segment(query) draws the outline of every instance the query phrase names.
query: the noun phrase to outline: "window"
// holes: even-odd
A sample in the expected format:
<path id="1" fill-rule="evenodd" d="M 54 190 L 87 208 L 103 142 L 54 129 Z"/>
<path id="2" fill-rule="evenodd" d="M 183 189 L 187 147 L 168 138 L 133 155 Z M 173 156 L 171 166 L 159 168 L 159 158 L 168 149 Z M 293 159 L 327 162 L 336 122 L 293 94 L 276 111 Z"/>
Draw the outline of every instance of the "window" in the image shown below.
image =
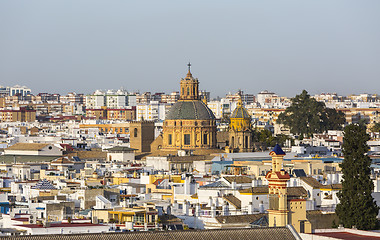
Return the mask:
<path id="1" fill-rule="evenodd" d="M 135 215 L 134 218 L 134 222 L 143 223 L 144 223 L 144 215 Z"/>
<path id="2" fill-rule="evenodd" d="M 190 95 L 190 91 L 188 86 L 187 89 L 187 95 Z"/>
<path id="3" fill-rule="evenodd" d="M 168 137 L 168 144 L 171 145 L 172 145 L 172 134 L 169 134 Z"/>
<path id="4" fill-rule="evenodd" d="M 137 128 L 134 128 L 134 137 L 137 137 L 138 132 Z"/>
<path id="5" fill-rule="evenodd" d="M 190 134 L 184 134 L 184 145 L 190 145 Z"/>
<path id="6" fill-rule="evenodd" d="M 205 133 L 203 136 L 203 144 L 207 144 L 208 141 L 207 137 L 209 136 Z"/>

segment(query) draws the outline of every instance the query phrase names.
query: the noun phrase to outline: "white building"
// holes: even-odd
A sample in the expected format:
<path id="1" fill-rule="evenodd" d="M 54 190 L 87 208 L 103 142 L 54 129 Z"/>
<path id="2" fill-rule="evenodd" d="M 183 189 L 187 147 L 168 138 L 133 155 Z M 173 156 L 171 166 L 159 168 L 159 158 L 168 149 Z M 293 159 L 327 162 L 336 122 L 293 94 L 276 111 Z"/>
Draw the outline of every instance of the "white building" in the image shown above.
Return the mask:
<path id="1" fill-rule="evenodd" d="M 212 101 L 207 103 L 208 107 L 211 109 L 214 114 L 216 118 L 223 118 L 223 116 L 229 116 L 236 107 L 237 102 L 235 101 L 230 101 L 229 99 L 223 98 L 219 101 Z"/>
<path id="2" fill-rule="evenodd" d="M 6 88 L 9 94 L 9 96 L 16 96 L 14 95 L 26 96 L 31 94 L 31 89 L 25 86 L 22 86 L 16 85 L 12 87 L 8 87 Z"/>
<path id="3" fill-rule="evenodd" d="M 62 149 L 52 144 L 38 143 L 17 143 L 5 149 L 4 150 L 4 154 L 7 155 L 27 155 L 32 156 L 30 155 L 37 156 L 60 156 L 64 153 L 62 153 Z"/>
<path id="4" fill-rule="evenodd" d="M 120 89 L 116 91 L 114 90 L 109 90 L 106 92 L 100 90 L 96 90 L 93 94 L 89 95 L 86 96 L 86 108 L 89 109 L 98 109 L 102 107 L 112 108 L 113 109 L 124 108 L 127 106 L 136 106 L 136 97 L 135 95 L 131 95 L 126 91 L 124 89 Z"/>
<path id="5" fill-rule="evenodd" d="M 137 105 L 136 114 L 136 120 L 145 119 L 143 120 L 156 121 L 164 121 L 165 119 L 166 114 L 169 110 L 172 104 L 160 103 L 157 101 L 152 101 L 148 104 L 141 104 Z"/>
<path id="6" fill-rule="evenodd" d="M 86 108 L 89 109 L 98 109 L 105 105 L 106 100 L 105 99 L 105 95 L 103 91 L 98 90 L 92 95 L 87 95 L 86 98 Z"/>
<path id="7" fill-rule="evenodd" d="M 276 93 L 270 92 L 268 90 L 264 90 L 257 94 L 257 102 L 261 105 L 259 106 L 264 106 L 267 98 L 270 98 L 278 95 L 274 94 Z"/>
<path id="8" fill-rule="evenodd" d="M 107 159 L 110 161 L 119 161 L 126 162 L 131 161 L 132 163 L 135 159 L 135 149 L 123 146 L 117 146 L 107 149 Z"/>

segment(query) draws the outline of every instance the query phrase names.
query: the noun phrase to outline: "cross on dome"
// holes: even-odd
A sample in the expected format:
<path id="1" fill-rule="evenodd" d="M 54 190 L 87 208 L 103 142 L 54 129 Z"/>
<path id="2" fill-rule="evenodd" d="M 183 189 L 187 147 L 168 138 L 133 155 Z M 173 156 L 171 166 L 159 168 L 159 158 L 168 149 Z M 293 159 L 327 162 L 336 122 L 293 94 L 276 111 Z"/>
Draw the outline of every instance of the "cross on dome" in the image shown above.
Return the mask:
<path id="1" fill-rule="evenodd" d="M 186 65 L 188 66 L 188 70 L 187 77 L 192 77 L 191 70 L 190 72 L 191 68 L 191 63 L 190 62 Z"/>

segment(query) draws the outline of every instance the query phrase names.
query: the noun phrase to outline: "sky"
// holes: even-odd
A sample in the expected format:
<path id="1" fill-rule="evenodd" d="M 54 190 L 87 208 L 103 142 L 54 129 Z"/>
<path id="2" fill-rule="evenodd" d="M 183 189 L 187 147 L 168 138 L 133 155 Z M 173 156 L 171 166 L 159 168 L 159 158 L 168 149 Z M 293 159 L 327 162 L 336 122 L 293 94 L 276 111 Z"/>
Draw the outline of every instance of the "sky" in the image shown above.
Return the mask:
<path id="1" fill-rule="evenodd" d="M 179 90 L 179 81 L 187 74 L 187 62 L 191 62 L 193 76 L 200 80 L 200 89 L 210 91 L 212 96 L 221 96 L 241 89 L 245 92 L 256 94 L 263 90 L 273 91 L 279 95 L 292 97 L 306 89 L 309 93 L 336 92 L 342 95 L 362 93 L 380 93 L 380 0 L 374 0 L 291 0 L 283 1 L 261 0 L 195 0 L 189 1 L 175 0 L 19 0 L 0 0 L 0 86 L 25 85 L 32 89 L 32 93 L 44 92 L 65 94 L 72 91 L 88 94 L 98 89 L 118 89 L 122 87 L 130 91 L 170 92 Z"/>

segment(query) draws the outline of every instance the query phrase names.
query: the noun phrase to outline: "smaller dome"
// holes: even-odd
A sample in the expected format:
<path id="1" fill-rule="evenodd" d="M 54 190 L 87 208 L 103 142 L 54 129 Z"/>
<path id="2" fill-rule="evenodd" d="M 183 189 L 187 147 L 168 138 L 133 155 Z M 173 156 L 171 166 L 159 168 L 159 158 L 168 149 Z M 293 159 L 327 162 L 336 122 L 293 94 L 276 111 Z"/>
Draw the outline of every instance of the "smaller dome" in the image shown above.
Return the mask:
<path id="1" fill-rule="evenodd" d="M 235 109 L 231 115 L 230 119 L 231 118 L 250 118 L 250 116 L 247 110 L 243 107 L 241 102 L 239 101 L 236 108 Z"/>

